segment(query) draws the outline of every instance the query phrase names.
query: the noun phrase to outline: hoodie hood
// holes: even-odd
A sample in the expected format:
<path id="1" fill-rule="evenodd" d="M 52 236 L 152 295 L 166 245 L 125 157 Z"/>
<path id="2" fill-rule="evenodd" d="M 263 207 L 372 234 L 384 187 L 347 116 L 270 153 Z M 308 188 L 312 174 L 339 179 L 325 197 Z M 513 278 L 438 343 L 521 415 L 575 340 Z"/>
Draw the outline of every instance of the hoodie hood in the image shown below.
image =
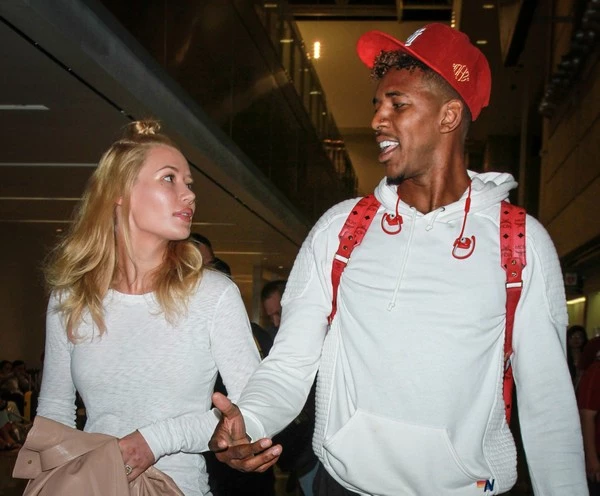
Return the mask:
<path id="1" fill-rule="evenodd" d="M 518 183 L 514 179 L 512 175 L 508 173 L 491 172 L 483 173 L 476 173 L 472 171 L 467 171 L 472 181 L 470 213 L 476 212 L 498 203 L 508 198 L 510 190 L 516 188 Z M 387 185 L 387 178 L 384 177 L 375 189 L 374 195 L 387 211 L 395 212 L 398 195 L 396 186 Z M 464 206 L 468 191 L 467 189 L 458 201 L 441 207 L 434 212 L 438 221 L 448 222 L 461 218 L 464 214 Z M 400 199 L 398 207 L 399 213 L 411 213 L 411 207 Z M 416 215 L 425 215 L 419 213 Z"/>

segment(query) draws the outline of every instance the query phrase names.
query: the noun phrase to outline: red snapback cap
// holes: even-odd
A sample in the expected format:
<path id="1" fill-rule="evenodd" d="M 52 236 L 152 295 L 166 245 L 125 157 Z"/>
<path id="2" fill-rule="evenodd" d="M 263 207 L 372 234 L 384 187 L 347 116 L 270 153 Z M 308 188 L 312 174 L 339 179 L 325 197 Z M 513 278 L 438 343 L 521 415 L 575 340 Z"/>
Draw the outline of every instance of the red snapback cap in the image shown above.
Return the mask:
<path id="1" fill-rule="evenodd" d="M 444 24 L 438 23 L 432 23 L 421 28 L 411 35 L 404 43 L 385 33 L 378 31 L 370 31 L 360 37 L 357 44 L 357 53 L 364 64 L 369 68 L 373 68 L 375 60 L 382 51 L 399 51 L 407 53 L 422 62 L 441 76 L 455 89 L 469 107 L 473 120 L 478 117 L 482 108 L 488 106 L 491 89 L 491 74 L 488 62 L 483 53 L 471 43 L 467 35 Z"/>

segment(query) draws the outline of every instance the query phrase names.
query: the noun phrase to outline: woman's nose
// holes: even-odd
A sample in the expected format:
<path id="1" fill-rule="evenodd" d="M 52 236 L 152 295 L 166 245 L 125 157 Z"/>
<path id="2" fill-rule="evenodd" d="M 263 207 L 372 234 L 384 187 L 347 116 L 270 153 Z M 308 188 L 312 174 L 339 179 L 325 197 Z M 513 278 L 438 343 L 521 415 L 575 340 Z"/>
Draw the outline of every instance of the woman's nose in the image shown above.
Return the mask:
<path id="1" fill-rule="evenodd" d="M 194 192 L 186 186 L 186 188 L 183 194 L 183 198 L 186 203 L 190 203 L 190 204 L 194 203 L 195 199 L 196 196 Z"/>

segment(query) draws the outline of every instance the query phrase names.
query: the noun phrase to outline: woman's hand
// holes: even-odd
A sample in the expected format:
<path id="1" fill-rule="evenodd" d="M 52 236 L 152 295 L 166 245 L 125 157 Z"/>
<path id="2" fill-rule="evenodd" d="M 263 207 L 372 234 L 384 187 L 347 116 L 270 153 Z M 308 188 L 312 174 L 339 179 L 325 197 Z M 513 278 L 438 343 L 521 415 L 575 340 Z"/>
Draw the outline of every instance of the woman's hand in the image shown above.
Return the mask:
<path id="1" fill-rule="evenodd" d="M 156 462 L 153 454 L 144 438 L 139 431 L 136 431 L 122 438 L 118 442 L 122 455 L 128 482 L 132 482 L 148 468 Z"/>

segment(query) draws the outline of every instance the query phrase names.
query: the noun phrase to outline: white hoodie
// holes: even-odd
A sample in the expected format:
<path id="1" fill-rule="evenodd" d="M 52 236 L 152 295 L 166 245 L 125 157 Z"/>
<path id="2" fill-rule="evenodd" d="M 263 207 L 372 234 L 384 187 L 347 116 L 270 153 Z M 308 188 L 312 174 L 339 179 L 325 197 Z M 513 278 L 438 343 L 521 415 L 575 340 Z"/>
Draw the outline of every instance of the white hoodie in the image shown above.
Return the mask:
<path id="1" fill-rule="evenodd" d="M 400 200 L 398 210 L 404 221 L 398 235 L 387 235 L 380 226 L 384 213 L 394 214 L 398 197 L 395 189 L 382 180 L 374 193 L 382 205 L 361 244 L 355 249 L 342 276 L 338 294 L 338 311 L 329 331 L 326 326 L 332 299 L 331 268 L 339 244 L 338 235 L 356 200 L 344 201 L 331 209 L 316 223 L 296 259 L 284 296 L 282 321 L 273 349 L 248 384 L 239 402 L 249 433 L 254 439 L 275 434 L 294 418 L 302 406 L 318 368 L 317 419 L 313 448 L 330 474 L 346 488 L 360 494 L 390 496 L 428 495 L 459 496 L 500 494 L 509 490 L 516 481 L 516 449 L 504 416 L 502 382 L 506 295 L 505 273 L 500 264 L 499 233 L 499 204 L 517 184 L 509 174 L 472 174 L 471 208 L 466 220 L 464 237 L 475 236 L 475 250 L 463 261 L 451 256 L 454 242 L 461 232 L 467 191 L 459 201 L 423 215 Z M 527 217 L 527 265 L 523 273 L 524 287 L 515 317 L 513 366 L 517 391 L 520 424 L 535 494 L 546 496 L 587 495 L 579 417 L 565 357 L 566 306 L 560 266 L 549 235 L 533 217 Z"/>

